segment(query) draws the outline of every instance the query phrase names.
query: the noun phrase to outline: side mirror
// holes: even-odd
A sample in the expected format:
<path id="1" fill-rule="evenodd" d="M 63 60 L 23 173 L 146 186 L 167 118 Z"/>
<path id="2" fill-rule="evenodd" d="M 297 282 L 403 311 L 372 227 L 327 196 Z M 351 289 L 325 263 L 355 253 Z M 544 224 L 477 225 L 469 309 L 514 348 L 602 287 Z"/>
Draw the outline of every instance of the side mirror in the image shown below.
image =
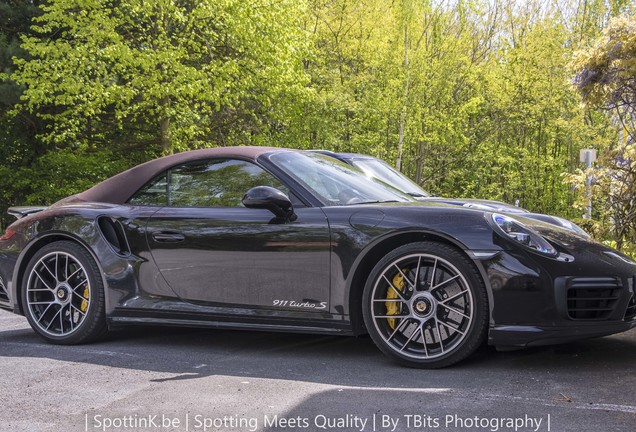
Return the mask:
<path id="1" fill-rule="evenodd" d="M 294 213 L 292 204 L 289 198 L 281 191 L 272 187 L 266 186 L 257 186 L 247 191 L 243 197 L 242 200 L 243 205 L 247 208 L 266 209 L 272 212 L 276 217 L 284 219 L 287 221 L 292 221 L 296 218 Z"/>

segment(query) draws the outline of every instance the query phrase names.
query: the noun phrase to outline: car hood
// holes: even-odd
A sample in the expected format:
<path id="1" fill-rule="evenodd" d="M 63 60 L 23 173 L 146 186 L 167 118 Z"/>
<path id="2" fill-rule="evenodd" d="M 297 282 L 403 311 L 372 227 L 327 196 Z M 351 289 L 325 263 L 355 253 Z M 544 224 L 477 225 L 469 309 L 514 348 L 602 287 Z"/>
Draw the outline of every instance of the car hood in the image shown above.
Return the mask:
<path id="1" fill-rule="evenodd" d="M 462 198 L 427 197 L 417 197 L 417 199 L 423 202 L 437 202 L 461 206 L 468 208 L 478 209 L 478 210 L 502 212 L 518 214 L 524 213 L 528 213 L 528 211 L 522 208 L 518 207 L 499 201 L 482 199 Z"/>
<path id="2" fill-rule="evenodd" d="M 634 262 L 627 256 L 591 238 L 585 233 L 576 231 L 555 223 L 535 218 L 535 214 L 529 213 L 519 213 L 515 214 L 495 211 L 487 211 L 481 208 L 460 206 L 436 200 L 427 200 L 409 203 L 388 203 L 358 204 L 359 207 L 373 207 L 387 216 L 392 215 L 396 212 L 401 217 L 410 219 L 414 223 L 425 215 L 428 226 L 447 223 L 451 216 L 458 226 L 464 226 L 463 234 L 459 237 L 472 248 L 479 244 L 478 238 L 484 234 L 476 232 L 482 227 L 477 220 L 483 220 L 485 225 L 494 226 L 490 221 L 494 214 L 500 213 L 518 221 L 542 236 L 564 253 L 580 257 L 584 255 L 591 260 L 598 259 L 618 261 L 632 265 Z M 426 213 L 419 213 L 417 208 L 426 209 Z"/>
<path id="3" fill-rule="evenodd" d="M 417 199 L 422 202 L 435 202 L 448 204 L 485 211 L 506 213 L 508 215 L 519 215 L 528 218 L 545 222 L 565 229 L 587 237 L 591 237 L 581 227 L 570 221 L 559 217 L 546 214 L 530 212 L 522 208 L 499 201 L 480 199 L 448 198 L 436 197 L 418 198 Z"/>

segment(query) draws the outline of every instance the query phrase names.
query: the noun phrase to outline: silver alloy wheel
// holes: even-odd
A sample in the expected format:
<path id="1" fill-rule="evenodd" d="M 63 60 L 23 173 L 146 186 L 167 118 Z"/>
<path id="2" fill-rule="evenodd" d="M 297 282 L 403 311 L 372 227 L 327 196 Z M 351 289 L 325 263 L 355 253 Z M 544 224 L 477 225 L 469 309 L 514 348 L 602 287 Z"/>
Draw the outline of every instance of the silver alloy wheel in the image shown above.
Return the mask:
<path id="1" fill-rule="evenodd" d="M 28 276 L 26 297 L 28 310 L 34 322 L 42 332 L 52 336 L 66 336 L 75 332 L 84 321 L 91 305 L 91 289 L 87 272 L 80 262 L 70 253 L 56 251 L 45 255 L 36 262 Z"/>
<path id="2" fill-rule="evenodd" d="M 403 256 L 387 265 L 376 280 L 371 295 L 371 314 L 375 328 L 387 347 L 400 355 L 416 359 L 434 359 L 450 353 L 461 344 L 468 334 L 474 315 L 474 304 L 473 295 L 468 282 L 462 273 L 451 262 L 434 255 L 421 253 Z"/>

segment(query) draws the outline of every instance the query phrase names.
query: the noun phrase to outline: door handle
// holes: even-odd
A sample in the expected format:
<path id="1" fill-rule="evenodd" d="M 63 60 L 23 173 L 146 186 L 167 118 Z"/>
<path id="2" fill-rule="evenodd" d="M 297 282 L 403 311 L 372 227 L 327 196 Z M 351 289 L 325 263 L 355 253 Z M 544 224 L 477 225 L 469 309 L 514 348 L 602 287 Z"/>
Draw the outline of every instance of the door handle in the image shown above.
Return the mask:
<path id="1" fill-rule="evenodd" d="M 156 242 L 171 243 L 179 242 L 183 241 L 186 237 L 182 234 L 177 232 L 159 231 L 152 233 L 152 237 Z"/>

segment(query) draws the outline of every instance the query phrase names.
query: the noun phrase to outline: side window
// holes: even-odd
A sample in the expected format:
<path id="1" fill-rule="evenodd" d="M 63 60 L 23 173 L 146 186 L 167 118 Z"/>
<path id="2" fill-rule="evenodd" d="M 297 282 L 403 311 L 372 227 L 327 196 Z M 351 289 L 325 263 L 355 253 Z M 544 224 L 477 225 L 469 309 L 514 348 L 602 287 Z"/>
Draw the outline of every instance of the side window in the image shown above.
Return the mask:
<path id="1" fill-rule="evenodd" d="M 164 175 L 143 188 L 129 200 L 129 204 L 140 205 L 155 205 L 179 207 L 231 207 L 242 206 L 241 200 L 246 191 L 255 186 L 272 186 L 289 195 L 289 190 L 278 180 L 258 166 L 252 163 L 239 160 L 231 160 L 225 159 L 185 164 L 171 169 Z"/>
<path id="2" fill-rule="evenodd" d="M 152 206 L 166 206 L 168 202 L 168 187 L 167 174 L 164 174 L 152 181 L 136 193 L 133 197 L 129 199 L 128 203 L 133 205 Z"/>

